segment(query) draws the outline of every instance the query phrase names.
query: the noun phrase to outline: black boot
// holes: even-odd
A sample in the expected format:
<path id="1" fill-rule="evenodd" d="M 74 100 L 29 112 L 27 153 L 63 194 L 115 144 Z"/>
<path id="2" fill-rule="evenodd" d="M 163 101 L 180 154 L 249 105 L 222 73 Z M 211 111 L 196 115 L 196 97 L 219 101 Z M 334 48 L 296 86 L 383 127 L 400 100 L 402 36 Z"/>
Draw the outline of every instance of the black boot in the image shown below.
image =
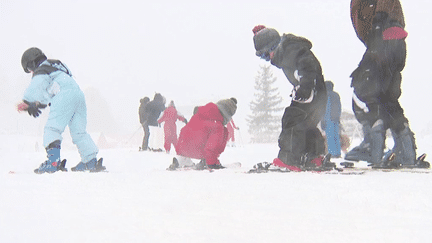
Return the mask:
<path id="1" fill-rule="evenodd" d="M 398 133 L 393 130 L 392 131 L 394 142 L 393 152 L 395 155 L 395 163 L 399 164 L 404 167 L 413 167 L 416 163 L 416 147 L 415 142 L 414 135 L 411 131 L 407 125 L 406 125 L 404 130 Z"/>

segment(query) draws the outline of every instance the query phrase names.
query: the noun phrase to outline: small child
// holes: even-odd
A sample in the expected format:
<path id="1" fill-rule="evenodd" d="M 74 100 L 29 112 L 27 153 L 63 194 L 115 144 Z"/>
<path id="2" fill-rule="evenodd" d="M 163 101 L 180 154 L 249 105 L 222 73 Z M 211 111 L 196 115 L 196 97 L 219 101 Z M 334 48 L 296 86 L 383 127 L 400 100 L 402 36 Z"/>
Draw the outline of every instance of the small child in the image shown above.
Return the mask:
<path id="1" fill-rule="evenodd" d="M 41 166 L 33 171 L 38 174 L 47 173 L 53 173 L 60 170 L 67 171 L 64 167 L 65 163 L 61 161 L 60 154 L 62 135 L 67 125 L 69 128 L 73 142 L 77 147 L 81 157 L 81 162 L 76 166 L 72 168 L 72 171 L 82 171 L 99 172 L 106 169 L 102 164 L 102 158 L 97 160 L 98 149 L 94 142 L 86 130 L 87 120 L 87 111 L 84 94 L 72 76 L 71 72 L 63 63 L 58 60 L 47 59 L 46 55 L 39 49 L 34 47 L 25 51 L 22 57 L 21 63 L 25 72 L 33 74 L 31 82 L 24 95 L 23 101 L 18 106 L 18 112 L 26 111 L 32 116 L 36 118 L 40 115 L 42 109 L 49 105 L 50 109 L 49 116 L 46 124 L 44 130 L 43 144 L 46 149 L 48 159 L 40 165 Z"/>
<path id="2" fill-rule="evenodd" d="M 163 122 L 165 123 L 164 126 L 164 140 L 165 138 L 164 145 L 165 151 L 169 154 L 171 147 L 171 143 L 175 147 L 177 143 L 177 130 L 176 121 L 178 120 L 183 121 L 187 125 L 187 121 L 183 116 L 179 115 L 175 107 L 174 101 L 171 101 L 168 107 L 164 111 L 164 112 L 162 116 L 158 121 L 159 124 Z"/>
<path id="3" fill-rule="evenodd" d="M 268 28 L 262 25 L 258 25 L 253 28 L 254 35 L 253 40 L 257 56 L 269 62 L 276 67 L 282 69 L 289 82 L 293 85 L 292 100 L 291 104 L 285 110 L 282 120 L 282 130 L 278 140 L 280 150 L 277 158 L 273 163 L 283 167 L 289 166 L 298 170 L 302 170 L 308 167 L 320 167 L 326 164 L 325 149 L 325 141 L 317 126 L 322 119 L 325 113 L 327 97 L 321 65 L 311 50 L 312 44 L 308 39 L 290 34 L 279 35 L 278 31 L 272 28 Z"/>

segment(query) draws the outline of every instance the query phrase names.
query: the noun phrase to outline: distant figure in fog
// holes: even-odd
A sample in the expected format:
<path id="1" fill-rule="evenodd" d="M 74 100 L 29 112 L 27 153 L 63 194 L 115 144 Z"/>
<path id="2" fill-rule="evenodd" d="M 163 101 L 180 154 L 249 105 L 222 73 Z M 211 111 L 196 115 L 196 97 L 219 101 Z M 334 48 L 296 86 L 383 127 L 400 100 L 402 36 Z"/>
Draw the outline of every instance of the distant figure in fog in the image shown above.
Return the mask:
<path id="1" fill-rule="evenodd" d="M 148 104 L 150 100 L 149 97 L 145 97 L 141 99 L 140 98 L 139 115 L 140 123 L 142 126 L 144 131 L 143 142 L 142 140 L 142 145 L 139 149 L 140 151 L 144 151 L 148 149 L 148 144 L 147 146 L 149 135 L 149 128 L 145 118 L 145 108 L 147 104 Z"/>
<path id="2" fill-rule="evenodd" d="M 334 91 L 334 84 L 330 80 L 325 82 L 327 93 L 327 104 L 325 113 L 324 118 L 321 122 L 321 127 L 325 132 L 328 151 L 331 154 L 332 158 L 340 158 L 341 156 L 340 130 L 341 105 L 340 97 L 338 93 Z"/>
<path id="3" fill-rule="evenodd" d="M 150 134 L 153 132 L 151 131 L 156 132 L 154 128 L 156 128 L 157 129 L 159 125 L 158 121 L 157 121 L 160 115 L 165 109 L 165 100 L 163 96 L 159 93 L 156 93 L 152 101 L 151 101 L 145 106 L 144 111 L 144 121 L 145 125 L 143 125 L 143 127 L 145 126 L 149 128 L 147 133 L 145 134 L 144 139 L 141 150 L 148 150 L 149 148 L 149 142 Z"/>
<path id="4" fill-rule="evenodd" d="M 176 147 L 177 141 L 177 130 L 176 121 L 179 120 L 185 123 L 186 125 L 187 121 L 183 116 L 179 115 L 175 107 L 174 101 L 171 101 L 168 107 L 164 112 L 162 116 L 158 121 L 160 125 L 163 121 L 164 123 L 164 140 L 165 138 L 164 147 L 166 152 L 169 153 L 171 148 L 171 144 L 175 147 Z"/>
<path id="5" fill-rule="evenodd" d="M 231 146 L 235 147 L 235 133 L 234 129 L 239 130 L 239 129 L 235 124 L 232 118 L 231 121 L 227 124 L 228 134 L 228 142 L 231 142 Z"/>

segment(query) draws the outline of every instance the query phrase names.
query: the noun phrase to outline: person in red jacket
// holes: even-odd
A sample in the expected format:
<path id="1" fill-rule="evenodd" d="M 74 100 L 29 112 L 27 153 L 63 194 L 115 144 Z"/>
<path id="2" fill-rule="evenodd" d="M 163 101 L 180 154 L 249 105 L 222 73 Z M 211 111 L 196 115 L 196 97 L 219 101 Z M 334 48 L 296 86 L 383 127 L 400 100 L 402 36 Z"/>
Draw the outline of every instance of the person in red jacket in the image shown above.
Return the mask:
<path id="1" fill-rule="evenodd" d="M 234 148 L 235 146 L 235 140 L 234 129 L 239 130 L 238 126 L 237 128 L 233 120 L 232 118 L 231 121 L 227 124 L 228 134 L 228 141 L 231 141 L 231 144 Z"/>
<path id="2" fill-rule="evenodd" d="M 209 103 L 203 106 L 197 108 L 195 113 L 187 124 L 181 130 L 176 148 L 177 156 L 173 160 L 173 164 L 168 168 L 172 170 L 180 167 L 193 166 L 191 159 L 196 159 L 201 160 L 195 169 L 202 169 L 206 168 L 215 169 L 225 168 L 220 163 L 218 158 L 225 148 L 228 140 L 228 129 L 225 127 L 232 118 L 236 111 L 237 107 L 237 100 L 233 98 L 218 101 L 217 103 Z"/>
<path id="3" fill-rule="evenodd" d="M 177 141 L 177 130 L 176 121 L 179 120 L 185 123 L 187 123 L 187 121 L 183 116 L 179 115 L 175 107 L 174 102 L 175 101 L 171 101 L 168 107 L 164 112 L 162 116 L 158 121 L 159 125 L 160 124 L 165 121 L 164 128 L 164 137 L 165 141 L 164 143 L 164 147 L 167 153 L 169 153 L 171 148 L 171 144 L 175 147 L 176 147 Z"/>

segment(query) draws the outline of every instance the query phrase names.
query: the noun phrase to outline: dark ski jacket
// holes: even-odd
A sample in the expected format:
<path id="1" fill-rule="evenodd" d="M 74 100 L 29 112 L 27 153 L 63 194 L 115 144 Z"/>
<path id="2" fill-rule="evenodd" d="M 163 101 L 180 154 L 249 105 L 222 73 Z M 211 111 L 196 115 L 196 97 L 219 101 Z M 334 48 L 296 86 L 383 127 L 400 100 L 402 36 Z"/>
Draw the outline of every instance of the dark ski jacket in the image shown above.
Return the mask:
<path id="1" fill-rule="evenodd" d="M 148 97 L 146 97 L 140 100 L 139 112 L 139 116 L 140 122 L 142 125 L 145 121 L 145 109 L 146 105 L 150 102 L 149 101 Z"/>
<path id="2" fill-rule="evenodd" d="M 405 22 L 403 13 L 401 5 L 399 0 L 352 0 L 350 8 L 351 8 L 351 17 L 352 23 L 358 37 L 365 45 L 368 40 L 370 32 L 372 31 L 372 22 L 378 12 L 384 12 L 388 14 L 390 19 L 399 23 L 401 28 L 405 28 Z"/>
<path id="3" fill-rule="evenodd" d="M 275 66 L 282 69 L 284 73 L 292 85 L 298 89 L 301 88 L 309 92 L 315 89 L 316 91 L 325 90 L 325 88 L 321 65 L 310 49 L 312 48 L 312 43 L 305 38 L 296 36 L 291 34 L 284 34 L 278 46 L 274 51 L 274 53 L 271 59 L 271 63 Z"/>
<path id="4" fill-rule="evenodd" d="M 158 126 L 158 121 L 157 121 L 160 115 L 165 109 L 164 98 L 159 93 L 155 95 L 154 99 L 145 106 L 144 113 L 144 118 L 147 123 L 147 125 L 152 126 Z"/>
<path id="5" fill-rule="evenodd" d="M 405 39 L 408 34 L 403 28 L 402 24 L 395 20 L 387 12 L 378 12 L 375 16 L 372 22 L 372 28 L 368 34 L 366 44 L 367 49 L 357 69 L 351 74 L 352 80 L 351 86 L 354 87 L 354 92 L 361 101 L 369 103 L 374 102 L 378 102 L 377 97 L 382 93 L 393 99 L 399 98 L 401 94 L 400 86 L 401 78 L 400 72 L 404 69 L 406 58 L 406 46 Z"/>

